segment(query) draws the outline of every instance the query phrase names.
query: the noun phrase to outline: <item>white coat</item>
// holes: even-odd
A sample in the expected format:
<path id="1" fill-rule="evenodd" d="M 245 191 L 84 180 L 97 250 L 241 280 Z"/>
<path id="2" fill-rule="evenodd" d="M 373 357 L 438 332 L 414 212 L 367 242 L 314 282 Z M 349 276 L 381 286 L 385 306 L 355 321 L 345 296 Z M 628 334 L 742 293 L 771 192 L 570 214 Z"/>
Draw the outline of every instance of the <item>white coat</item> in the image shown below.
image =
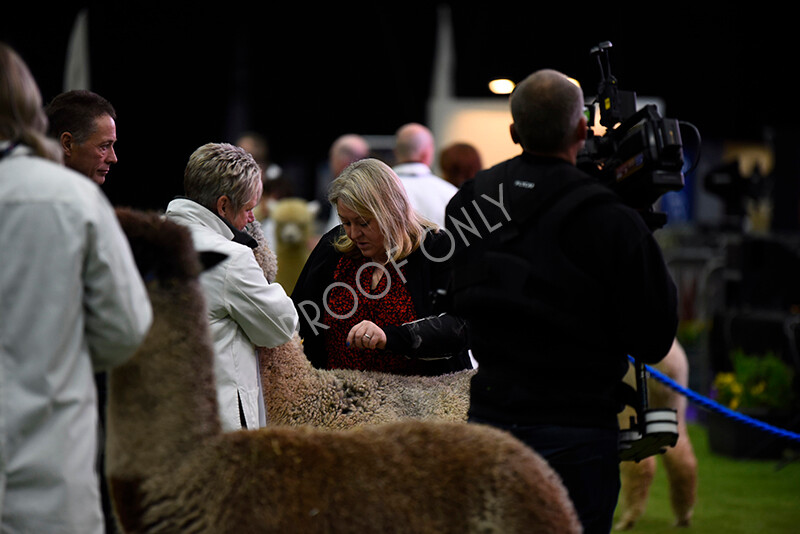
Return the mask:
<path id="1" fill-rule="evenodd" d="M 234 233 L 219 217 L 206 208 L 188 199 L 180 199 L 170 202 L 165 215 L 175 222 L 186 226 L 190 230 L 195 248 L 199 251 L 211 251 L 225 254 L 228 259 L 201 274 L 201 282 L 206 299 L 215 354 L 215 371 L 219 409 L 223 430 L 228 431 L 241 429 L 239 402 L 248 428 L 265 426 L 266 420 L 256 347 L 275 347 L 290 341 L 297 327 L 298 317 L 292 301 L 280 285 L 268 282 L 256 259 L 252 249 L 245 245 L 232 241 Z"/>
<path id="2" fill-rule="evenodd" d="M 0 160 L 0 511 L 3 532 L 100 533 L 104 531 L 96 466 L 98 415 L 94 373 L 124 362 L 131 356 L 148 331 L 153 316 L 150 301 L 112 207 L 98 186 L 88 178 L 53 162 L 33 156 L 28 148 L 16 147 Z M 0 142 L 0 151 L 10 145 Z"/>

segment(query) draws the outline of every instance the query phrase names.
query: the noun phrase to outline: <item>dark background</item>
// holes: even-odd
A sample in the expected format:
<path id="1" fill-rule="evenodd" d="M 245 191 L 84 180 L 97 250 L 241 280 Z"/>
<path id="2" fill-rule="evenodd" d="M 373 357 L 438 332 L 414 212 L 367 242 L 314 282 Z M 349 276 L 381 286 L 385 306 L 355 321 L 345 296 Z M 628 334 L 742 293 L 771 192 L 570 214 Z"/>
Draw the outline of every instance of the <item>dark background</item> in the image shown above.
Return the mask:
<path id="1" fill-rule="evenodd" d="M 425 120 L 432 79 L 437 13 L 436 2 L 383 7 L 376 3 L 317 8 L 305 3 L 218 3 L 205 6 L 106 2 L 89 3 L 92 89 L 108 98 L 118 110 L 118 162 L 103 188 L 114 203 L 161 210 L 181 189 L 183 166 L 193 150 L 206 142 L 232 141 L 245 128 L 268 135 L 274 160 L 290 173 L 304 195 L 335 136 L 349 132 L 390 136 L 401 123 Z M 627 8 L 613 2 L 543 9 L 525 8 L 492 1 L 475 8 L 456 1 L 450 6 L 455 36 L 455 94 L 460 97 L 488 97 L 486 81 L 499 75 L 517 80 L 542 67 L 556 68 L 580 80 L 587 94 L 594 94 L 600 70 L 588 50 L 601 41 L 611 41 L 612 72 L 622 88 L 664 99 L 668 116 L 692 123 L 700 130 L 704 143 L 731 140 L 767 142 L 776 148 L 776 170 L 796 205 L 797 142 L 794 94 L 797 83 L 789 70 L 794 63 L 793 17 L 781 10 L 718 8 L 660 3 L 652 8 Z M 61 91 L 66 43 L 80 4 L 43 7 L 12 4 L 0 10 L 0 39 L 12 45 L 25 59 L 39 83 L 45 102 Z"/>

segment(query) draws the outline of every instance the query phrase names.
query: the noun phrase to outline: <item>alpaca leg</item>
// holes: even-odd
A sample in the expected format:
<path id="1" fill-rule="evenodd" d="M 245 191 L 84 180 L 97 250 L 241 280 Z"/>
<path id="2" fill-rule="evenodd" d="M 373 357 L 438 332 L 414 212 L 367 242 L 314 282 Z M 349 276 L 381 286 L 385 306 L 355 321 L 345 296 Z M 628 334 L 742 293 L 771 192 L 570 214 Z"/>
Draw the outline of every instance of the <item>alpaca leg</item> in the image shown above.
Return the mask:
<path id="1" fill-rule="evenodd" d="M 671 505 L 676 519 L 676 526 L 689 526 L 691 519 L 696 499 L 697 473 L 697 460 L 687 433 L 679 429 L 679 439 L 675 447 L 669 449 L 663 456 L 663 461 L 669 484 Z"/>
<path id="2" fill-rule="evenodd" d="M 677 526 L 689 526 L 696 498 L 697 472 L 697 460 L 688 433 L 686 425 L 686 418 L 687 398 L 672 392 L 672 398 L 669 404 L 677 411 L 678 429 L 678 440 L 675 446 L 667 449 L 663 456 L 663 463 L 667 476 L 670 494 L 670 499 Z"/>
<path id="3" fill-rule="evenodd" d="M 696 498 L 697 472 L 697 460 L 686 427 L 686 413 L 688 402 L 684 396 L 661 384 L 654 384 L 650 390 L 653 406 L 668 407 L 676 410 L 679 436 L 675 447 L 668 448 L 662 457 L 669 484 L 671 503 L 677 526 L 689 526 Z M 666 358 L 657 365 L 658 369 L 684 387 L 688 385 L 688 362 L 685 352 L 676 340 Z"/>
<path id="4" fill-rule="evenodd" d="M 615 530 L 628 530 L 632 528 L 645 511 L 649 494 L 649 490 L 655 474 L 656 464 L 654 457 L 649 457 L 638 462 L 629 461 L 621 462 L 620 466 L 621 486 L 618 521 L 615 525 Z"/>

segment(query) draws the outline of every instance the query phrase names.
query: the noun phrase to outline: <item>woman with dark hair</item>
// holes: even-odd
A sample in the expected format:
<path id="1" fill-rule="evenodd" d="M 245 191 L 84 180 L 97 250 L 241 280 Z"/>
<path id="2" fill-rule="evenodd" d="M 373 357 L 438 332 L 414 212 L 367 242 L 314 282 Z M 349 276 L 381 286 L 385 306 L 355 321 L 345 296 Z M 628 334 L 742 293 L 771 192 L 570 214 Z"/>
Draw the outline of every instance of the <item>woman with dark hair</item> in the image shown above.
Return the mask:
<path id="1" fill-rule="evenodd" d="M 447 181 L 459 188 L 467 181 L 473 179 L 476 174 L 483 169 L 482 159 L 479 153 L 475 147 L 469 143 L 457 142 L 443 148 L 440 154 L 439 163 L 442 173 L 442 177 Z"/>

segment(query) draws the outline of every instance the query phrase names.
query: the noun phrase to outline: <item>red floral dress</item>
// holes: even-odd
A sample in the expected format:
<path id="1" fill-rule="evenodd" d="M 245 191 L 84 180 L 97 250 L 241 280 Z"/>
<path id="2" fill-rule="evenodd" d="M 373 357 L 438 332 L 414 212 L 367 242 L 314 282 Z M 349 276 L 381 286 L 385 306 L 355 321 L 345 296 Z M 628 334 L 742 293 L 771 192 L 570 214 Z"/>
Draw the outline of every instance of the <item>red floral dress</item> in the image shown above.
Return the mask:
<path id="1" fill-rule="evenodd" d="M 417 319 L 414 305 L 401 277 L 393 265 L 379 266 L 364 257 L 343 256 L 339 261 L 334 273 L 333 282 L 326 296 L 327 312 L 323 321 L 329 328 L 325 336 L 325 345 L 328 356 L 328 368 L 352 369 L 410 375 L 421 374 L 421 368 L 416 360 L 385 350 L 360 349 L 346 346 L 347 336 L 352 327 L 364 320 L 372 321 L 380 327 L 403 324 Z M 384 274 L 375 288 L 371 288 L 371 281 L 375 269 L 383 269 Z"/>

